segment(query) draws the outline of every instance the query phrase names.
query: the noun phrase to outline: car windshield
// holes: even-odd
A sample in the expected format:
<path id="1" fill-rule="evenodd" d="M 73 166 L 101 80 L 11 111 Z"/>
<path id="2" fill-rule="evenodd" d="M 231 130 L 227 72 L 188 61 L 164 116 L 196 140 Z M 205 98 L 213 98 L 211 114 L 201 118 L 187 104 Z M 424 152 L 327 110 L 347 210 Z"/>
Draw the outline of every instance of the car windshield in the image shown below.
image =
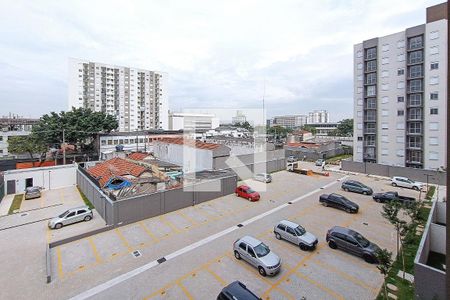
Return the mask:
<path id="1" fill-rule="evenodd" d="M 267 255 L 270 251 L 269 247 L 267 246 L 263 243 L 260 244 L 254 248 L 255 254 L 256 252 L 257 257 L 263 257 Z"/>
<path id="2" fill-rule="evenodd" d="M 253 189 L 249 188 L 245 191 L 249 194 L 251 194 L 255 192 Z"/>
<path id="3" fill-rule="evenodd" d="M 361 246 L 365 247 L 364 248 L 369 246 L 370 244 L 370 242 L 364 237 L 360 234 L 359 233 L 355 233 L 353 236 Z"/>
<path id="4" fill-rule="evenodd" d="M 68 210 L 66 211 L 57 217 L 61 218 L 65 217 L 69 212 Z"/>
<path id="5" fill-rule="evenodd" d="M 299 227 L 295 228 L 295 233 L 298 235 L 296 236 L 301 236 L 305 234 L 306 232 L 306 230 L 301 226 L 297 226 Z"/>

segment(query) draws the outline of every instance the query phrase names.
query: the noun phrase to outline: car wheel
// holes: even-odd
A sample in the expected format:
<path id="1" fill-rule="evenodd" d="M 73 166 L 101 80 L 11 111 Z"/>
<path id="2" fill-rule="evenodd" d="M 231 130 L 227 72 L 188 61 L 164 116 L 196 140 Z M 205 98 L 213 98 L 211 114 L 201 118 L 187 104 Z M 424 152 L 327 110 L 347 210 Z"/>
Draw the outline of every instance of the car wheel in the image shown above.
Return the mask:
<path id="1" fill-rule="evenodd" d="M 281 240 L 281 235 L 279 233 L 275 233 L 275 237 L 279 240 Z"/>
<path id="2" fill-rule="evenodd" d="M 367 191 L 363 191 L 363 195 L 368 195 L 368 192 Z"/>
<path id="3" fill-rule="evenodd" d="M 396 183 L 392 183 L 393 188 L 394 187 L 397 187 L 397 184 Z"/>
<path id="4" fill-rule="evenodd" d="M 266 271 L 261 267 L 262 266 L 258 267 L 258 270 L 261 276 L 262 275 L 264 278 L 266 275 Z"/>
<path id="5" fill-rule="evenodd" d="M 241 258 L 241 257 L 238 251 L 234 251 L 234 255 L 236 259 L 240 260 Z"/>
<path id="6" fill-rule="evenodd" d="M 57 223 L 56 225 L 55 223 L 55 228 L 58 229 L 62 228 L 63 226 L 63 224 L 61 223 Z"/>
<path id="7" fill-rule="evenodd" d="M 328 203 L 326 202 L 322 202 L 323 206 L 327 207 L 328 205 Z"/>
<path id="8" fill-rule="evenodd" d="M 374 261 L 373 257 L 369 255 L 365 254 L 363 257 L 364 260 L 368 263 L 372 264 Z"/>
<path id="9" fill-rule="evenodd" d="M 346 208 L 345 210 L 347 213 L 351 213 L 351 209 L 350 208 Z"/>
<path id="10" fill-rule="evenodd" d="M 307 251 L 308 249 L 309 248 L 305 245 L 301 243 L 300 242 L 299 246 L 302 251 Z"/>
<path id="11" fill-rule="evenodd" d="M 329 241 L 329 243 L 328 244 L 331 249 L 337 249 L 337 244 L 333 241 Z"/>
<path id="12" fill-rule="evenodd" d="M 377 198 L 373 199 L 378 203 L 382 202 L 381 201 L 381 200 Z"/>
<path id="13" fill-rule="evenodd" d="M 349 192 L 349 189 L 348 188 L 344 188 L 344 191 Z"/>
<path id="14" fill-rule="evenodd" d="M 250 197 L 247 199 L 250 201 L 252 201 L 252 198 Z"/>
<path id="15" fill-rule="evenodd" d="M 420 189 L 416 186 L 413 186 L 413 189 L 417 191 Z"/>
<path id="16" fill-rule="evenodd" d="M 236 193 L 234 194 L 238 197 L 239 196 L 238 193 Z"/>
<path id="17" fill-rule="evenodd" d="M 93 218 L 89 215 L 87 216 L 85 216 L 84 221 L 89 221 Z"/>

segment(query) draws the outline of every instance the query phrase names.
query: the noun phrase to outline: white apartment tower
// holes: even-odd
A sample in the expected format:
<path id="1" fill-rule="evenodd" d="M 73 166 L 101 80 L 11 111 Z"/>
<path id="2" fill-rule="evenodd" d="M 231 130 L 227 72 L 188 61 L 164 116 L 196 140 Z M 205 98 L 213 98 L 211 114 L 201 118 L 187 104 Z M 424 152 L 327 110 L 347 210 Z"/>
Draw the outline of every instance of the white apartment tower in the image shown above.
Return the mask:
<path id="1" fill-rule="evenodd" d="M 354 161 L 378 163 L 382 164 L 429 169 L 437 169 L 446 164 L 447 72 L 448 47 L 447 34 L 447 2 L 427 8 L 427 24 L 408 28 L 404 31 L 386 36 L 368 40 L 354 46 Z"/>
<path id="2" fill-rule="evenodd" d="M 168 129 L 168 108 L 167 85 L 167 74 L 159 72 L 127 67 L 118 66 L 82 60 L 69 59 L 69 107 L 83 107 L 116 116 L 119 124 L 119 131 L 124 132 L 153 129 Z"/>
<path id="3" fill-rule="evenodd" d="M 309 112 L 307 122 L 308 120 L 308 123 L 312 124 L 329 123 L 329 112 L 325 110 L 314 110 L 313 112 Z"/>

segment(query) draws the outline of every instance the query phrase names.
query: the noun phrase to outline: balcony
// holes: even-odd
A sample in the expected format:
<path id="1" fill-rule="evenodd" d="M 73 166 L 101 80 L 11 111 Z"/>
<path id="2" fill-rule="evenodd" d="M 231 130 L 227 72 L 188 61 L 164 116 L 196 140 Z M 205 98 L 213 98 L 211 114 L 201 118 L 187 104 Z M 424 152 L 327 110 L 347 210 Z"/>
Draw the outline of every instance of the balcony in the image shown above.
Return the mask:
<path id="1" fill-rule="evenodd" d="M 418 73 L 408 74 L 407 79 L 420 79 L 424 77 L 424 76 L 423 72 Z"/>
<path id="2" fill-rule="evenodd" d="M 410 135 L 422 135 L 422 132 L 424 132 L 420 129 L 413 129 L 409 128 L 411 129 L 407 130 L 407 134 Z"/>
<path id="3" fill-rule="evenodd" d="M 364 141 L 363 143 L 364 147 L 376 147 L 376 145 L 375 141 Z"/>
<path id="4" fill-rule="evenodd" d="M 369 110 L 376 110 L 377 108 L 376 103 L 372 103 L 370 104 L 366 104 L 364 105 L 364 109 Z"/>
<path id="5" fill-rule="evenodd" d="M 407 121 L 421 121 L 423 120 L 423 116 L 420 114 L 411 114 L 413 115 L 408 115 L 407 117 Z"/>
<path id="6" fill-rule="evenodd" d="M 376 117 L 364 117 L 363 121 L 366 122 L 376 122 Z"/>
<path id="7" fill-rule="evenodd" d="M 407 102 L 407 106 L 408 108 L 417 107 L 422 107 L 422 101 L 419 101 L 415 100 L 413 101 L 409 101 Z"/>
<path id="8" fill-rule="evenodd" d="M 376 129 L 374 128 L 365 128 L 363 132 L 365 134 L 376 134 Z"/>
<path id="9" fill-rule="evenodd" d="M 422 150 L 422 143 L 408 143 L 406 147 L 409 149 L 416 150 Z"/>

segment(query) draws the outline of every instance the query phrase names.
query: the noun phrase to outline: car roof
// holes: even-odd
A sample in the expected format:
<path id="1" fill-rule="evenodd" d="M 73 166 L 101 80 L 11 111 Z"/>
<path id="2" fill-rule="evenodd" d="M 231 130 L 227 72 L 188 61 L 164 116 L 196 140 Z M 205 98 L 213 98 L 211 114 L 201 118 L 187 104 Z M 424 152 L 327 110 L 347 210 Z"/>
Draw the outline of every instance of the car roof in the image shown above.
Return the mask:
<path id="1" fill-rule="evenodd" d="M 358 181 L 354 180 L 347 180 L 343 183 L 353 183 L 362 184 Z"/>
<path id="2" fill-rule="evenodd" d="M 76 207 L 68 209 L 66 209 L 71 211 L 74 210 L 82 209 L 86 209 L 90 210 L 91 209 L 87 206 L 78 206 L 80 207 Z"/>
<path id="3" fill-rule="evenodd" d="M 242 185 L 238 186 L 238 188 L 241 188 L 246 189 L 250 187 L 246 185 L 245 185 Z"/>
<path id="4" fill-rule="evenodd" d="M 393 179 L 403 179 L 407 180 L 410 178 L 399 176 L 393 176 Z"/>
<path id="5" fill-rule="evenodd" d="M 294 228 L 295 228 L 299 226 L 300 225 L 293 222 L 287 220 L 283 220 L 278 223 L 281 224 Z"/>
<path id="6" fill-rule="evenodd" d="M 337 232 L 345 234 L 351 234 L 355 233 L 355 231 L 349 228 L 345 227 L 337 226 L 335 226 L 331 228 L 332 233 L 333 232 Z"/>
<path id="7" fill-rule="evenodd" d="M 250 236 L 245 236 L 241 238 L 240 241 L 242 241 L 253 247 L 257 246 L 262 243 L 262 242 L 257 239 Z"/>
<path id="8" fill-rule="evenodd" d="M 32 190 L 37 190 L 40 188 L 36 186 L 32 186 L 34 187 L 27 187 L 26 189 L 27 191 Z"/>
<path id="9" fill-rule="evenodd" d="M 256 295 L 249 290 L 248 290 L 244 284 L 239 281 L 235 281 L 224 288 L 223 288 L 222 292 L 229 294 L 233 299 L 259 299 Z"/>

